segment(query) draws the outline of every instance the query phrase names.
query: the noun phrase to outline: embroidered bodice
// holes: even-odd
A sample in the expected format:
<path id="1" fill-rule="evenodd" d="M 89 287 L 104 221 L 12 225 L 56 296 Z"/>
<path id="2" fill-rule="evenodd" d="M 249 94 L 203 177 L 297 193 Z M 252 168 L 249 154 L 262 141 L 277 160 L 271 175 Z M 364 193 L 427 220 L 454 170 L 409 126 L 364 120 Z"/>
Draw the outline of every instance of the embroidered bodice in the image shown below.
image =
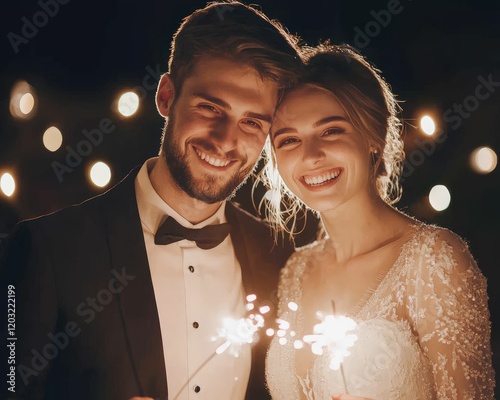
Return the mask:
<path id="1" fill-rule="evenodd" d="M 486 281 L 471 255 L 465 242 L 450 231 L 425 224 L 415 225 L 411 238 L 403 245 L 397 261 L 391 266 L 355 314 L 349 315 L 357 324 L 354 332 L 358 338 L 343 363 L 344 380 L 341 371 L 329 368 L 329 353 L 318 355 L 306 373 L 300 374 L 296 361 L 296 340 L 311 332 L 304 332 L 301 309 L 303 280 L 308 269 L 324 256 L 326 240 L 319 241 L 300 249 L 292 255 L 282 272 L 279 290 L 279 317 L 290 324 L 285 336 L 275 336 L 268 352 L 266 367 L 268 387 L 274 400 L 331 400 L 332 395 L 345 392 L 344 386 L 350 394 L 379 400 L 410 399 L 493 399 L 494 375 L 490 343 L 490 323 L 487 302 Z M 297 310 L 290 309 L 289 302 L 299 305 Z"/>

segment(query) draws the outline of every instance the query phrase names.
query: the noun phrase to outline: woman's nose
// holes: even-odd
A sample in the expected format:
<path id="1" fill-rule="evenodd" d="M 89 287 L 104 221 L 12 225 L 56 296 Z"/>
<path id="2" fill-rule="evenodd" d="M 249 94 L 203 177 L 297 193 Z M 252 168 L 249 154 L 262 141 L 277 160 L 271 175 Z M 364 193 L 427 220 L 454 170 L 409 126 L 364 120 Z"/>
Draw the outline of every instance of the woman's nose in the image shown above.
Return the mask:
<path id="1" fill-rule="evenodd" d="M 320 142 L 312 139 L 305 142 L 303 148 L 303 160 L 310 163 L 314 164 L 317 162 L 322 161 L 325 157 L 325 153 Z"/>

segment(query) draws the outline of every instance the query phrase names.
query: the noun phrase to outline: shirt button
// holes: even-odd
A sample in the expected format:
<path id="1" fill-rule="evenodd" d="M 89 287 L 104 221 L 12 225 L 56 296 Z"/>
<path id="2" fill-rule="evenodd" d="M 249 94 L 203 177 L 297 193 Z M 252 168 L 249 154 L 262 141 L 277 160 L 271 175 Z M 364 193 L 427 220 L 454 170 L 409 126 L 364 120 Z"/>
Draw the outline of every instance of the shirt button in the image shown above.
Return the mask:
<path id="1" fill-rule="evenodd" d="M 194 389 L 195 393 L 199 393 L 201 390 L 200 386 L 195 386 Z"/>
<path id="2" fill-rule="evenodd" d="M 194 273 L 194 267 L 193 266 L 189 266 L 188 268 L 191 273 Z"/>
<path id="3" fill-rule="evenodd" d="M 199 323 L 197 322 L 193 322 L 193 324 L 192 324 L 195 329 L 198 329 L 199 325 Z"/>

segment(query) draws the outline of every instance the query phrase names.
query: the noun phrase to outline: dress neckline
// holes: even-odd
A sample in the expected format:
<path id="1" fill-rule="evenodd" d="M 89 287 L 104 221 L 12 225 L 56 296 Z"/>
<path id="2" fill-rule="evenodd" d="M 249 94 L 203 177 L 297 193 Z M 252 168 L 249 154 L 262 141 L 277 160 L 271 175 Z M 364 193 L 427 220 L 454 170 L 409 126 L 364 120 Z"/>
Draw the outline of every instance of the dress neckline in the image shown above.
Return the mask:
<path id="1" fill-rule="evenodd" d="M 401 249 L 394 263 L 387 269 L 378 273 L 376 279 L 375 284 L 371 287 L 367 289 L 351 312 L 344 314 L 346 316 L 353 319 L 357 319 L 373 300 L 389 278 L 401 268 L 398 268 L 402 265 L 407 252 L 410 245 L 415 239 L 425 225 L 424 223 L 411 223 L 409 228 L 413 230 L 406 241 L 401 245 Z"/>

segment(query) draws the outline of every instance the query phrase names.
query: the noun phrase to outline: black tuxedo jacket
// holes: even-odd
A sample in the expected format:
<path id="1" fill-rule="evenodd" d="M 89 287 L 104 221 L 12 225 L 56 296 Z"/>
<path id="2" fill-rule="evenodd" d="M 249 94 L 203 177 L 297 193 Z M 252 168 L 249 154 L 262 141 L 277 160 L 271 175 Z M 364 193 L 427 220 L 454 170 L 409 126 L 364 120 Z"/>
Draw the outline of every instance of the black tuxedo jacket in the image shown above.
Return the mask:
<path id="1" fill-rule="evenodd" d="M 163 400 L 168 399 L 167 384 L 159 321 L 140 220 L 135 197 L 134 182 L 137 169 L 108 192 L 76 206 L 72 206 L 50 215 L 19 223 L 11 236 L 2 267 L 5 279 L 2 295 L 15 293 L 15 322 L 8 326 L 8 343 L 11 357 L 13 345 L 16 366 L 15 393 L 7 390 L 8 398 L 84 400 L 126 400 L 134 396 L 145 396 Z M 291 245 L 274 245 L 269 227 L 229 202 L 226 206 L 227 218 L 232 227 L 231 236 L 235 252 L 241 266 L 243 283 L 247 294 L 256 293 L 258 302 L 275 306 L 279 270 L 293 250 Z M 265 388 L 264 362 L 267 345 L 266 335 L 262 334 L 261 339 L 252 349 L 252 368 L 246 399 L 257 400 L 270 398 Z M 271 315 L 266 321 L 275 320 Z"/>

